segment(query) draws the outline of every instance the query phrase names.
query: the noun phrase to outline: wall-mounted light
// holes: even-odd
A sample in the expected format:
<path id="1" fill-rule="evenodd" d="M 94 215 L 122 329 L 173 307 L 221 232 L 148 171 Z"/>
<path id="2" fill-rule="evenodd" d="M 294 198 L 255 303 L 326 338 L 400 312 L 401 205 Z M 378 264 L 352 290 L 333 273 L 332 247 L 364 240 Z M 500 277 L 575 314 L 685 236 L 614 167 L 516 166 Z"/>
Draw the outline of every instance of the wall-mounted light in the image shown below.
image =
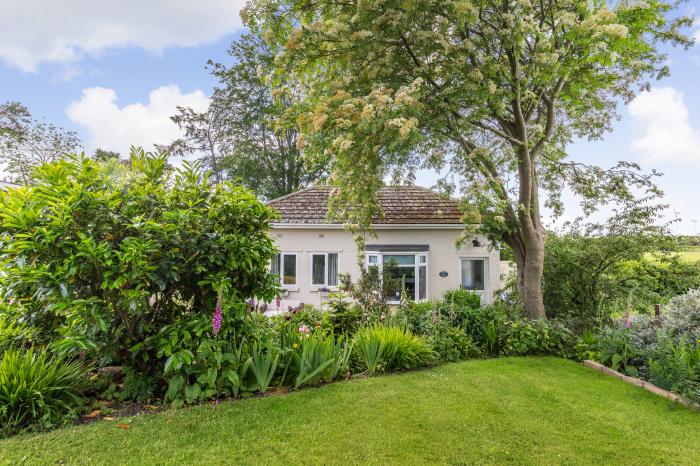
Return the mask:
<path id="1" fill-rule="evenodd" d="M 480 243 L 478 239 L 478 238 L 475 237 L 473 241 L 472 240 L 472 245 L 475 247 L 480 247 Z"/>

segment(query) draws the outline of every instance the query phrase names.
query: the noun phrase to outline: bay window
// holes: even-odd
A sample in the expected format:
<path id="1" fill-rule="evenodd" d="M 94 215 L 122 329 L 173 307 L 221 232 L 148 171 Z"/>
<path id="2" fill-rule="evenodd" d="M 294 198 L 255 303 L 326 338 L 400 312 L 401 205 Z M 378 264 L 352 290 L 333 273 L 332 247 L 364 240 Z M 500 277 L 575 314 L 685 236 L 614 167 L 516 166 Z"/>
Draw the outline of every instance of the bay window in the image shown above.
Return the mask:
<path id="1" fill-rule="evenodd" d="M 366 256 L 366 262 L 368 267 L 379 267 L 384 271 L 383 276 L 392 280 L 394 286 L 389 290 L 391 302 L 396 302 L 400 301 L 402 291 L 405 290 L 407 297 L 412 300 L 424 300 L 427 296 L 427 254 L 383 253 L 368 253 Z M 390 286 L 388 283 L 384 286 Z"/>

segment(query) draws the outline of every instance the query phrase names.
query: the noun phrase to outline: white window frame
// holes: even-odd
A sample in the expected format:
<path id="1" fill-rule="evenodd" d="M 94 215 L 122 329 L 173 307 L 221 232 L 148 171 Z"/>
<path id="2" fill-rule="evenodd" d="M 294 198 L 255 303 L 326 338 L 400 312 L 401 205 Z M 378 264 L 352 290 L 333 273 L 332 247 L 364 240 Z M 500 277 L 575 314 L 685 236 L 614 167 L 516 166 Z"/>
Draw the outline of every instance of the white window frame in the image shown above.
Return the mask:
<path id="1" fill-rule="evenodd" d="M 329 272 L 328 263 L 328 254 L 335 254 L 339 257 L 337 258 L 338 278 L 341 275 L 340 270 L 341 254 L 337 251 L 315 251 L 317 252 L 309 251 L 309 282 L 312 290 L 317 290 L 323 288 L 334 290 L 339 289 L 340 284 L 329 286 L 328 283 L 328 276 Z M 324 266 L 325 270 L 324 277 L 324 283 L 322 284 L 314 283 L 313 270 L 313 257 L 317 255 L 324 255 Z"/>
<path id="2" fill-rule="evenodd" d="M 383 257 L 386 255 L 390 256 L 401 255 L 414 256 L 414 270 L 416 282 L 415 293 L 413 298 L 415 302 L 430 300 L 428 292 L 430 288 L 429 279 L 429 253 L 426 251 L 414 252 L 416 251 L 400 252 L 379 252 L 371 251 L 365 253 L 365 263 L 367 267 L 374 266 L 379 267 L 380 275 L 383 270 Z M 420 268 L 421 266 L 425 266 L 426 270 L 425 293 L 425 299 L 418 299 L 420 292 L 419 286 Z M 375 265 L 370 263 L 370 256 L 377 256 L 377 262 Z M 397 300 L 389 300 L 388 304 L 398 304 L 401 302 Z M 421 257 L 425 257 L 425 262 L 421 264 Z M 400 266 L 404 268 L 409 268 L 409 266 Z"/>
<path id="3" fill-rule="evenodd" d="M 459 272 L 459 287 L 461 290 L 463 281 L 463 277 L 462 260 L 482 260 L 484 263 L 484 290 L 469 290 L 481 296 L 481 300 L 482 304 L 486 304 L 486 299 L 489 295 L 490 291 L 490 282 L 489 278 L 490 262 L 489 257 L 485 256 L 460 256 L 458 264 Z"/>
<path id="4" fill-rule="evenodd" d="M 278 252 L 280 257 L 279 268 L 279 273 L 278 277 L 281 288 L 288 290 L 298 290 L 299 284 L 299 252 Z M 284 283 L 284 256 L 295 256 L 295 284 L 288 284 Z"/>

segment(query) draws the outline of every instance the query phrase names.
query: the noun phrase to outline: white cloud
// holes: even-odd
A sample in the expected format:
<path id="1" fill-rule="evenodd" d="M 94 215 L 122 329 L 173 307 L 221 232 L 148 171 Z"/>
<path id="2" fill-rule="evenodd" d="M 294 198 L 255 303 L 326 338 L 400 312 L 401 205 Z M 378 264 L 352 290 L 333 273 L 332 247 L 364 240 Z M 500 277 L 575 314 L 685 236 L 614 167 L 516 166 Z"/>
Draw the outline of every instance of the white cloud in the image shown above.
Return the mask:
<path id="1" fill-rule="evenodd" d="M 168 46 L 194 46 L 211 42 L 241 27 L 239 12 L 244 2 L 240 0 L 171 0 L 165 1 L 141 0 L 102 1 L 88 0 L 23 0 L 0 2 L 0 60 L 26 71 L 36 71 L 39 64 L 48 62 L 59 63 L 75 62 L 85 55 L 96 55 L 110 47 L 136 46 L 157 54 Z"/>
<path id="2" fill-rule="evenodd" d="M 634 140 L 633 147 L 637 152 L 650 162 L 689 162 L 700 164 L 700 132 L 691 125 L 688 109 L 683 100 L 683 94 L 672 87 L 659 87 L 640 94 L 631 102 L 628 109 L 639 135 Z"/>
<path id="3" fill-rule="evenodd" d="M 181 136 L 181 130 L 169 118 L 175 114 L 177 106 L 190 107 L 197 111 L 205 111 L 208 105 L 208 98 L 200 89 L 190 93 L 183 94 L 177 85 L 161 86 L 149 93 L 148 103 L 134 103 L 121 107 L 117 104 L 117 95 L 114 90 L 101 87 L 84 88 L 80 99 L 71 103 L 66 109 L 66 113 L 70 120 L 86 128 L 90 136 L 89 146 L 91 150 L 98 148 L 115 151 L 127 155 L 130 146 L 140 146 L 147 150 L 153 150 L 153 144 L 166 144 Z"/>

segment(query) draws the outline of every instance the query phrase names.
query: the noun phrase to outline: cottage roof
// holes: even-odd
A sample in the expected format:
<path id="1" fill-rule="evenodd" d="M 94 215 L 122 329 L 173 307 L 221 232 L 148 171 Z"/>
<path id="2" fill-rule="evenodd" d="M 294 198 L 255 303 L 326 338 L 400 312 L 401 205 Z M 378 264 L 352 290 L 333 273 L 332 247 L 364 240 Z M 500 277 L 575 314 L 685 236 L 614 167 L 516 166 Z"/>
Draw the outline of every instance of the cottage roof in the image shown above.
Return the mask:
<path id="1" fill-rule="evenodd" d="M 446 197 L 426 188 L 415 186 L 388 186 L 380 189 L 377 194 L 377 199 L 383 215 L 374 219 L 373 224 L 431 225 L 436 224 L 462 224 L 462 214 L 457 200 Z M 335 223 L 340 222 L 329 222 L 327 218 L 328 206 L 328 200 L 335 188 L 331 186 L 313 186 L 270 201 L 269 205 L 281 215 L 280 224 L 312 224 Z"/>

